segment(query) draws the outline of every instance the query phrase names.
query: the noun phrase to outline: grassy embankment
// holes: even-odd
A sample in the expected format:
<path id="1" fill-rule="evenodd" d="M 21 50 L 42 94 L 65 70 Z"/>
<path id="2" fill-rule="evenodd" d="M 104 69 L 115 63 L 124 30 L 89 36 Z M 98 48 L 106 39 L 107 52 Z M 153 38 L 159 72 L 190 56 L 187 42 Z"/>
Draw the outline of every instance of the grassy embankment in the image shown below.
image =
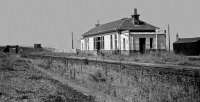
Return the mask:
<path id="1" fill-rule="evenodd" d="M 59 82 L 50 78 L 50 77 L 34 69 L 31 64 L 32 64 L 31 61 L 25 60 L 19 57 L 14 55 L 12 56 L 8 56 L 4 54 L 1 54 L 0 59 L 0 102 L 76 102 L 90 102 L 89 97 L 86 96 Z"/>
<path id="2" fill-rule="evenodd" d="M 112 96 L 125 101 L 126 102 L 199 102 L 200 99 L 199 94 L 200 94 L 199 87 L 199 70 L 173 69 L 162 68 L 162 67 L 158 68 L 138 66 L 134 66 L 109 64 L 98 62 L 91 62 L 85 63 L 84 61 L 74 60 L 69 60 L 65 63 L 63 62 L 67 60 L 54 60 L 41 58 L 35 60 L 38 64 L 38 66 L 42 67 L 47 70 L 58 74 L 63 77 L 67 79 L 72 80 L 78 84 L 92 90 L 95 92 L 101 92 L 108 95 Z M 161 62 L 163 63 L 171 63 L 175 64 L 177 62 L 181 61 L 181 58 L 188 58 L 184 56 L 178 56 L 174 58 L 170 56 L 165 55 L 165 58 L 169 57 L 174 59 L 167 60 L 168 62 Z M 149 63 L 161 63 L 158 59 L 154 58 L 160 62 L 151 62 L 153 59 L 146 60 L 151 56 L 149 55 L 138 55 L 139 58 L 143 58 L 141 62 L 147 60 Z M 56 53 L 56 55 L 61 56 L 76 56 L 69 54 L 64 54 Z M 114 58 L 120 57 L 116 55 L 109 59 L 120 60 Z M 125 58 L 130 58 L 129 56 L 119 56 Z M 190 65 L 184 63 L 181 65 Z M 91 56 L 88 57 L 98 57 L 89 55 Z M 161 59 L 161 55 L 156 55 L 160 56 Z M 187 68 L 190 69 L 190 66 Z M 127 60 L 129 59 L 122 59 Z M 106 58 L 106 56 L 103 57 Z M 143 57 L 140 56 L 145 56 Z"/>

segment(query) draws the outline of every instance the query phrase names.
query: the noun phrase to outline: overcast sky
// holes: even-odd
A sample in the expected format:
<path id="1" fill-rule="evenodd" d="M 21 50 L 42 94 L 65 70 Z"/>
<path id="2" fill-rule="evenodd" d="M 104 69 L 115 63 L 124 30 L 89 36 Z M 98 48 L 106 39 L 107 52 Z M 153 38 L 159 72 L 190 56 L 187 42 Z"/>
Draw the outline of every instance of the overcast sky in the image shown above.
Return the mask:
<path id="1" fill-rule="evenodd" d="M 167 24 L 170 24 L 172 40 L 173 41 L 175 40 L 175 36 L 177 32 L 180 34 L 180 37 L 200 37 L 200 1 L 198 0 L 0 0 L 0 45 L 13 44 L 17 44 L 27 46 L 31 46 L 35 43 L 41 43 L 45 46 L 57 48 L 62 49 L 71 49 L 71 32 L 74 32 L 75 36 L 75 47 L 79 47 L 80 44 L 78 40 L 84 32 L 92 28 L 98 19 L 101 23 L 105 23 L 125 17 L 129 17 L 133 12 L 134 8 L 138 8 L 138 12 L 141 16 L 140 17 L 141 19 L 158 27 L 167 28 Z"/>

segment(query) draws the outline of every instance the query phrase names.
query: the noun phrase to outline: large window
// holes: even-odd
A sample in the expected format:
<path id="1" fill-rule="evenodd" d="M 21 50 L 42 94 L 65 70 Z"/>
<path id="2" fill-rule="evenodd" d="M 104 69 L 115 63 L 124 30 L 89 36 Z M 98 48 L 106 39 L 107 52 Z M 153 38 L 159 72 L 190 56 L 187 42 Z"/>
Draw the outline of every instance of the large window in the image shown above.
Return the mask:
<path id="1" fill-rule="evenodd" d="M 100 36 L 102 37 L 95 37 L 94 40 L 94 48 L 95 50 L 99 50 L 104 49 L 104 36 Z"/>

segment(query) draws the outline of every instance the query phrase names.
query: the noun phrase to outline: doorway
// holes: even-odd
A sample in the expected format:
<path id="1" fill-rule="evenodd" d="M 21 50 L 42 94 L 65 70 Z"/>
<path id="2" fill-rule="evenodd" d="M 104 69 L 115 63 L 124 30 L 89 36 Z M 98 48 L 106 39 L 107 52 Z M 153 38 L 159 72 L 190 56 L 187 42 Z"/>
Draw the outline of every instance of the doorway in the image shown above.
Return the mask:
<path id="1" fill-rule="evenodd" d="M 97 37 L 96 48 L 98 51 L 99 51 L 101 47 L 100 42 L 100 37 Z"/>
<path id="2" fill-rule="evenodd" d="M 145 44 L 146 46 L 146 38 L 139 38 L 139 46 L 140 50 L 139 48 L 140 53 L 145 53 L 146 48 Z"/>

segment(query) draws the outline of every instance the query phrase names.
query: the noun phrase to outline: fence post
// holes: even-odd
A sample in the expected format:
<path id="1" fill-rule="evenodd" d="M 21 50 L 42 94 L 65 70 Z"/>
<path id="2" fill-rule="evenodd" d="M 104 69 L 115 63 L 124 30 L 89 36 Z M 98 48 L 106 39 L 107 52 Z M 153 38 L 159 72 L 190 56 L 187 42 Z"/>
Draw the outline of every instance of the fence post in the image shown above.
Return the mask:
<path id="1" fill-rule="evenodd" d="M 73 76 L 75 81 L 76 77 L 76 70 L 74 66 L 73 67 L 74 71 L 74 75 Z"/>
<path id="2" fill-rule="evenodd" d="M 67 68 L 65 69 L 69 70 L 69 69 L 68 66 L 69 68 L 68 64 L 68 62 L 69 64 L 68 59 L 66 59 L 66 62 L 67 66 L 66 64 Z"/>
<path id="3" fill-rule="evenodd" d="M 47 61 L 47 65 L 48 63 L 47 68 L 48 69 L 52 68 L 51 67 L 52 61 L 51 57 L 50 57 L 46 59 Z"/>
<path id="4" fill-rule="evenodd" d="M 81 60 L 81 74 L 82 72 L 82 61 L 84 60 Z"/>
<path id="5" fill-rule="evenodd" d="M 120 83 L 122 83 L 122 69 L 121 58 L 120 61 Z"/>

